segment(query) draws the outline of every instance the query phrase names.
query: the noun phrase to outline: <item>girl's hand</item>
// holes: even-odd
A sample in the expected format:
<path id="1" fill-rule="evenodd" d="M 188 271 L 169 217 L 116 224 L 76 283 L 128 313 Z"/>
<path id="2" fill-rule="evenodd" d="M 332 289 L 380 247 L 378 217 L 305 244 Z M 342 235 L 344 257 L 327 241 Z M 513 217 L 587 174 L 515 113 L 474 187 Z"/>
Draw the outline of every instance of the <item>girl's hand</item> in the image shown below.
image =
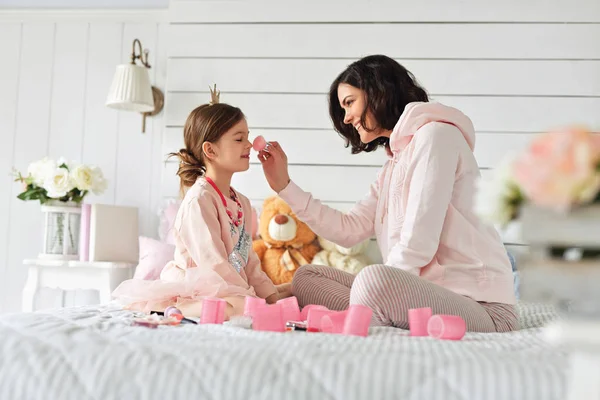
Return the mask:
<path id="1" fill-rule="evenodd" d="M 284 283 L 286 284 L 275 285 L 277 292 L 269 296 L 265 299 L 267 304 L 273 304 L 277 302 L 278 300 L 286 298 L 292 296 L 291 283 Z"/>
<path id="2" fill-rule="evenodd" d="M 279 294 L 277 293 L 275 293 L 269 296 L 265 299 L 267 304 L 275 304 L 279 299 Z"/>
<path id="3" fill-rule="evenodd" d="M 278 142 L 270 142 L 269 152 L 259 151 L 258 158 L 262 165 L 265 176 L 272 190 L 273 190 L 277 193 L 281 192 L 287 186 L 290 181 L 288 170 L 287 156 L 281 147 Z"/>

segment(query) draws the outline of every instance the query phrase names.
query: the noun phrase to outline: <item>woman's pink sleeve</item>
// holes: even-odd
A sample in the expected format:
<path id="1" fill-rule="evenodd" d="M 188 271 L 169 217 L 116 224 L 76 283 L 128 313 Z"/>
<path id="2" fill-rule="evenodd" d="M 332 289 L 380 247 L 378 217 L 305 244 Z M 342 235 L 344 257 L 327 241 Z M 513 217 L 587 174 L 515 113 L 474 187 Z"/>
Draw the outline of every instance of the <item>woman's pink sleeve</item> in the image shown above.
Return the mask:
<path id="1" fill-rule="evenodd" d="M 351 247 L 373 236 L 375 216 L 379 194 L 379 183 L 380 171 L 376 181 L 371 184 L 369 192 L 359 201 L 353 207 L 349 212 L 345 213 L 325 205 L 291 181 L 286 188 L 278 194 L 292 209 L 299 219 L 306 223 L 316 234 L 343 247 Z"/>

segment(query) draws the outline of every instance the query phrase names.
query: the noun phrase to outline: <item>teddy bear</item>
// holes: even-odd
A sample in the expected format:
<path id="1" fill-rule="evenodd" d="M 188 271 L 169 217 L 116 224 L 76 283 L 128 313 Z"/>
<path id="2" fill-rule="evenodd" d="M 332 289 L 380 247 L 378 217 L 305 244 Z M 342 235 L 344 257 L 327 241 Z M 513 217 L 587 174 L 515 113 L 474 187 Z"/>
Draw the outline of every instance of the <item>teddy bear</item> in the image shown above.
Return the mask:
<path id="1" fill-rule="evenodd" d="M 363 253 L 369 244 L 369 240 L 366 240 L 350 248 L 345 248 L 335 244 L 321 237 L 317 237 L 322 250 L 313 257 L 312 263 L 316 265 L 321 265 L 330 266 L 355 275 L 362 269 L 371 263 L 369 261 Z"/>
<path id="2" fill-rule="evenodd" d="M 314 232 L 294 214 L 288 204 L 278 196 L 274 196 L 265 199 L 258 223 L 258 230 L 260 238 L 253 241 L 253 248 L 261 262 L 262 269 L 275 285 L 291 282 L 295 271 L 301 266 L 311 263 L 315 255 L 320 249 Z"/>

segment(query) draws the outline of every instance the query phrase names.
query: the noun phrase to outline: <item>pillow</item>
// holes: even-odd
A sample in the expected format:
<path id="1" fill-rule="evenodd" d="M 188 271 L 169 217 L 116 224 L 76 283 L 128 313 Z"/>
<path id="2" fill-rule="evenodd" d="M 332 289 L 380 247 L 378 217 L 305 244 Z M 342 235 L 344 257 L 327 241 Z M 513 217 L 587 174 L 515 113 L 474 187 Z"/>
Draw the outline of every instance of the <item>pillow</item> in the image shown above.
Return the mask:
<path id="1" fill-rule="evenodd" d="M 163 208 L 160 209 L 158 213 L 159 217 L 159 226 L 158 233 L 159 237 L 163 242 L 168 243 L 174 245 L 175 241 L 173 233 L 174 222 L 181 202 L 180 200 L 170 199 Z"/>
<path id="2" fill-rule="evenodd" d="M 162 269 L 168 262 L 173 260 L 175 249 L 174 245 L 147 237 L 139 236 L 139 263 L 134 274 L 134 279 L 149 280 L 154 280 L 159 279 Z"/>

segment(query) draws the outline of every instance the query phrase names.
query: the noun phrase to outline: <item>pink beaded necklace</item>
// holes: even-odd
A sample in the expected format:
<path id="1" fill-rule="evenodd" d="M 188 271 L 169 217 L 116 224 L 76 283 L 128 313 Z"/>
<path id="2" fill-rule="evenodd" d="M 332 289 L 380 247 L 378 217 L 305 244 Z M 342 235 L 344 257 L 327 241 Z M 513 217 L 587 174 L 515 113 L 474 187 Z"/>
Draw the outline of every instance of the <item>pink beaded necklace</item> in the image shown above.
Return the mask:
<path id="1" fill-rule="evenodd" d="M 238 207 L 237 220 L 234 220 L 232 212 L 228 209 L 226 200 L 224 196 L 220 190 L 216 185 L 212 179 L 208 177 L 205 177 L 208 183 L 216 190 L 220 197 L 228 215 L 233 224 L 238 228 L 241 223 L 243 215 L 242 206 L 234 190 L 230 186 L 230 196 L 232 200 L 234 200 Z"/>

